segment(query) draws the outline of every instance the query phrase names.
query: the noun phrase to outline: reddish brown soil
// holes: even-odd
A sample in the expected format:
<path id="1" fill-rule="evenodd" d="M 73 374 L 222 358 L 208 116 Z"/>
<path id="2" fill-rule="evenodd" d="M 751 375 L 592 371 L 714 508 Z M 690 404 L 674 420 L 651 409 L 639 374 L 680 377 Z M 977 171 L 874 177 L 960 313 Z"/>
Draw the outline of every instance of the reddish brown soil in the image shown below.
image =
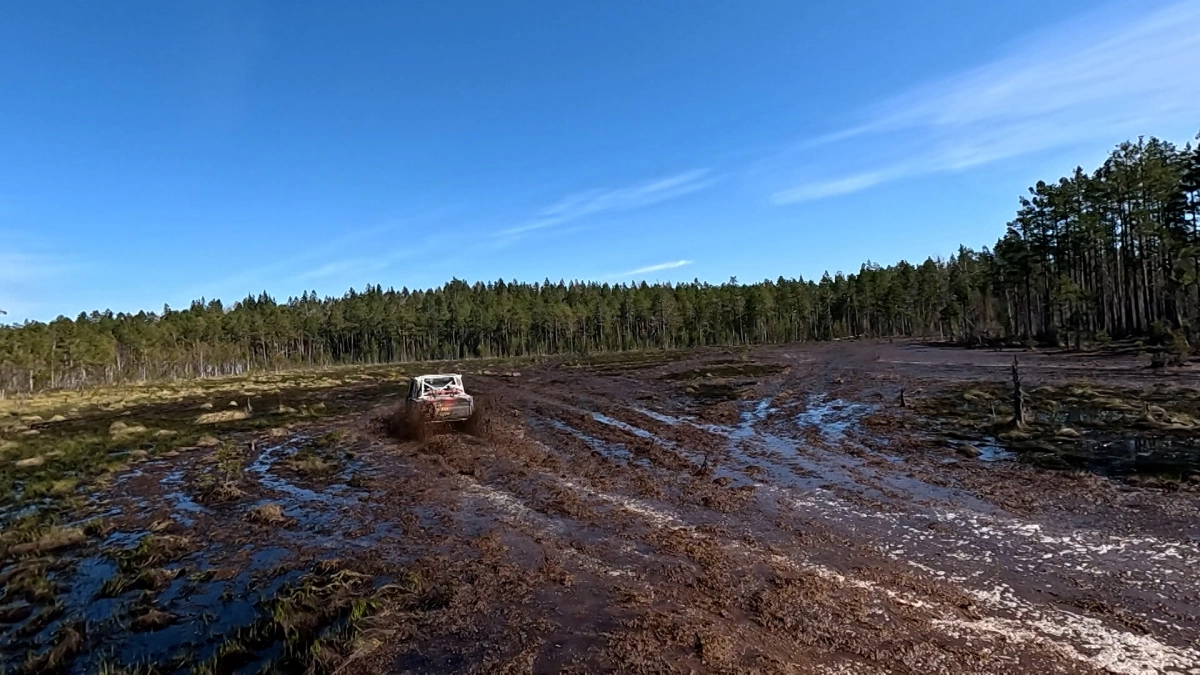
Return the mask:
<path id="1" fill-rule="evenodd" d="M 1004 380 L 1013 355 L 907 345 L 844 343 L 754 350 L 744 357 L 717 349 L 680 360 L 577 367 L 546 365 L 512 377 L 472 377 L 467 384 L 492 402 L 494 422 L 486 440 L 459 435 L 437 436 L 421 446 L 378 437 L 364 456 L 374 469 L 371 503 L 377 515 L 403 529 L 403 538 L 368 552 L 380 569 L 415 561 L 452 586 L 449 603 L 434 613 L 385 616 L 378 627 L 389 636 L 382 646 L 346 667 L 346 672 L 921 672 L 1200 672 L 1200 593 L 1197 494 L 1139 489 L 1088 473 L 1054 473 L 1011 462 L 987 463 L 957 456 L 944 441 L 922 431 L 894 402 L 902 385 L 909 401 L 952 380 Z M 1022 353 L 1026 380 L 1041 383 L 1083 376 L 1138 383 L 1150 377 L 1133 362 Z M 729 374 L 738 397 L 724 402 L 701 398 L 689 371 Z M 757 375 L 760 366 L 780 366 L 780 373 Z"/>
<path id="2" fill-rule="evenodd" d="M 911 403 L 957 382 L 1005 382 L 1013 353 L 955 350 L 913 344 L 845 343 L 602 360 L 584 365 L 553 361 L 510 376 L 467 375 L 467 387 L 490 403 L 490 424 L 484 437 L 450 433 L 417 442 L 396 440 L 386 432 L 391 401 L 355 417 L 294 432 L 315 435 L 340 428 L 356 465 L 356 499 L 308 498 L 280 524 L 247 523 L 242 512 L 215 505 L 190 510 L 189 538 L 230 542 L 207 563 L 235 574 L 253 561 L 241 541 L 275 542 L 288 562 L 336 557 L 379 579 L 420 578 L 420 601 L 381 607 L 339 673 L 695 672 L 700 673 L 1200 673 L 1200 495 L 1195 489 L 1156 490 L 1085 472 L 1051 472 L 1013 461 L 987 462 L 964 456 L 897 400 L 901 387 Z M 1168 379 L 1185 385 L 1191 373 L 1151 374 L 1134 362 L 1103 357 L 1021 353 L 1023 373 L 1031 386 L 1079 378 L 1141 386 Z M 120 483 L 112 503 L 141 499 L 163 507 L 143 510 L 141 528 L 183 512 L 164 492 L 163 476 L 194 460 L 185 457 L 155 461 Z M 249 481 L 240 503 L 288 498 L 289 484 Z M 280 462 L 256 475 L 288 475 Z"/>

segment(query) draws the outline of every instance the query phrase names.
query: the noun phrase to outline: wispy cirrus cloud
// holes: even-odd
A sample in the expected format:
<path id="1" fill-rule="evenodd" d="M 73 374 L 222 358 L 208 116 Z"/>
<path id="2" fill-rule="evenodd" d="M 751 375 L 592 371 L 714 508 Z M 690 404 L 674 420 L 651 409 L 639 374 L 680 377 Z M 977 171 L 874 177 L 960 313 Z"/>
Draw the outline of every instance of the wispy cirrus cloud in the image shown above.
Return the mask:
<path id="1" fill-rule="evenodd" d="M 696 169 L 622 188 L 610 189 L 595 189 L 571 195 L 543 209 L 529 221 L 500 231 L 497 235 L 510 237 L 563 224 L 600 213 L 630 210 L 673 199 L 711 186 L 715 180 L 710 169 Z"/>
<path id="2" fill-rule="evenodd" d="M 831 180 L 806 183 L 777 192 L 773 196 L 773 200 L 777 203 L 788 203 L 806 201 L 853 193 L 873 186 L 887 180 L 887 174 L 882 172 L 867 172 Z"/>
<path id="3" fill-rule="evenodd" d="M 385 269 L 397 261 L 416 255 L 416 251 L 395 251 L 372 257 L 356 257 L 337 260 L 321 264 L 311 269 L 301 272 L 293 277 L 296 280 L 305 282 L 323 279 L 337 278 L 351 273 L 361 275 Z"/>
<path id="4" fill-rule="evenodd" d="M 301 281 L 307 281 L 339 276 L 348 272 L 367 272 L 385 268 L 390 261 L 390 256 L 379 258 L 356 258 L 340 260 L 326 263 L 298 274 L 294 278 Z"/>
<path id="5" fill-rule="evenodd" d="M 371 281 L 370 276 L 393 267 L 398 263 L 440 251 L 461 250 L 454 235 L 447 235 L 443 233 L 415 237 L 411 235 L 400 237 L 385 238 L 386 243 L 372 248 L 371 255 L 357 255 L 331 260 L 299 273 L 292 278 L 298 281 L 307 282 L 317 280 L 347 280 L 353 277 L 361 281 Z M 375 278 L 374 283 L 383 283 L 382 279 Z"/>
<path id="6" fill-rule="evenodd" d="M 1185 0 L 1134 17 L 1118 4 L 1081 20 L 1051 28 L 1013 46 L 1008 53 L 994 61 L 899 95 L 867 111 L 861 123 L 813 140 L 800 149 L 805 159 L 792 159 L 793 165 L 828 165 L 822 158 L 856 156 L 859 164 L 830 179 L 807 169 L 794 178 L 796 185 L 773 192 L 772 202 L 786 204 L 848 194 L 907 176 L 966 169 L 1014 157 L 1101 140 L 1115 143 L 1130 136 L 1181 129 L 1195 131 L 1200 93 L 1200 0 Z"/>
<path id="7" fill-rule="evenodd" d="M 656 272 L 679 268 L 693 264 L 692 260 L 678 260 L 676 261 L 666 262 L 642 267 L 627 271 L 605 275 L 605 278 L 612 279 L 634 277 L 649 274 Z"/>

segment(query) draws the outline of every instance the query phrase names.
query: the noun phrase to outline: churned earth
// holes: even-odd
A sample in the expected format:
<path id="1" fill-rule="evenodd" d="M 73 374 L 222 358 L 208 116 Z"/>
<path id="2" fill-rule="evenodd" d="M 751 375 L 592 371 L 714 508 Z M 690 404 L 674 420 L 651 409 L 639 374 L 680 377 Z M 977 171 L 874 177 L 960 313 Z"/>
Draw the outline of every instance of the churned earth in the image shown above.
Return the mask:
<path id="1" fill-rule="evenodd" d="M 445 433 L 412 443 L 387 433 L 405 373 L 380 368 L 293 392 L 251 390 L 245 407 L 205 428 L 213 433 L 158 450 L 152 428 L 140 431 L 140 454 L 92 475 L 44 475 L 47 496 L 23 500 L 21 472 L 5 505 L 0 630 L 4 671 L 129 672 L 317 672 L 1200 673 L 1200 398 L 1193 369 L 1151 370 L 1135 354 L 968 350 L 913 343 L 840 342 L 814 345 L 642 353 L 510 363 L 462 362 L 429 367 L 463 371 L 468 388 L 488 404 L 488 429 L 479 436 Z M 55 458 L 21 452 L 27 433 L 54 424 L 30 421 L 9 438 L 4 461 L 43 471 Z M 1015 355 L 1027 398 L 1029 425 L 1011 425 L 1011 366 Z M 178 404 L 192 412 L 215 394 L 198 392 Z M 71 506 L 50 510 L 56 484 Z"/>

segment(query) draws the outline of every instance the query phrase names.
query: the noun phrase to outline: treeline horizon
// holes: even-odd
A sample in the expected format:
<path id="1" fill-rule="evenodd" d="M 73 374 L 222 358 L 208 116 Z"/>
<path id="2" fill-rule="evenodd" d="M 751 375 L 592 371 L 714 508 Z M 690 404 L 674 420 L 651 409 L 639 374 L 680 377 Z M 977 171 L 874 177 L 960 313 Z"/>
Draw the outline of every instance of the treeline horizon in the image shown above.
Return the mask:
<path id="1" fill-rule="evenodd" d="M 964 342 L 1027 341 L 1066 345 L 1147 335 L 1193 340 L 1200 316 L 1200 147 L 1141 138 L 1118 145 L 1102 165 L 1089 173 L 1080 168 L 1052 183 L 1038 182 L 1019 202 L 1018 212 L 994 247 L 975 251 L 964 246 L 947 259 L 929 258 L 917 266 L 904 261 L 885 267 L 866 262 L 857 273 L 747 283 L 610 284 L 595 282 L 449 282 L 433 290 L 383 289 L 380 284 L 322 299 L 309 292 L 280 303 L 265 292 L 226 306 L 219 300 L 196 300 L 186 309 L 131 313 L 101 312 L 0 326 L 0 395 L 125 382 L 241 374 L 252 370 L 309 366 L 603 352 L 644 349 L 796 342 L 851 337 L 933 337 Z"/>

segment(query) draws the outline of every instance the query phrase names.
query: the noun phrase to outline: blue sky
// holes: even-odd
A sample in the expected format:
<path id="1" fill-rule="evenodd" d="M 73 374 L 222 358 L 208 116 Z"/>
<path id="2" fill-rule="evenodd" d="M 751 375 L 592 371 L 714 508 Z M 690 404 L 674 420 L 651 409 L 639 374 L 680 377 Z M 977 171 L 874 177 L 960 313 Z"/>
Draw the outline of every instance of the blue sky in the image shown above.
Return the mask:
<path id="1" fill-rule="evenodd" d="M 802 3 L 786 0 L 369 3 L 239 2 L 8 3 L 0 27 L 0 305 L 14 322 L 105 308 L 126 311 L 184 305 L 201 296 L 232 301 L 263 289 L 283 299 L 307 289 L 331 296 L 368 283 L 419 288 L 462 279 L 749 280 L 856 270 L 864 260 L 888 263 L 994 244 L 1027 185 L 1098 163 L 1115 143 L 1142 133 L 1186 143 L 1200 130 L 1200 0 L 1108 4 L 1063 0 Z"/>

